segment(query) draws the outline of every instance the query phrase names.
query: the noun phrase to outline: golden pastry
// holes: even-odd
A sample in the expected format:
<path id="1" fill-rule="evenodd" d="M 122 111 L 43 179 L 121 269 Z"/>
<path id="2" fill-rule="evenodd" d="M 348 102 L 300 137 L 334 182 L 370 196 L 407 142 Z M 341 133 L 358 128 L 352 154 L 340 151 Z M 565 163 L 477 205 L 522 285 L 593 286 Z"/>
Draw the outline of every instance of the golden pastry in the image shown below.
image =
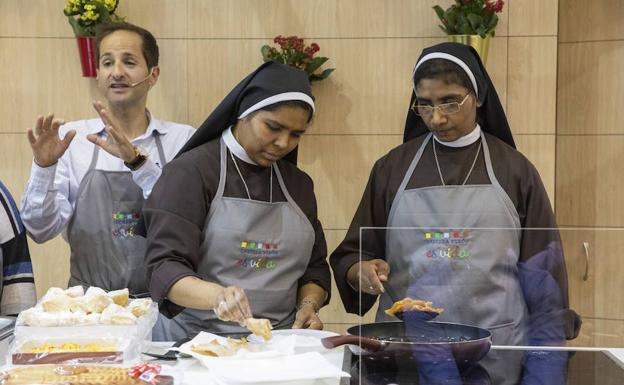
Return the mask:
<path id="1" fill-rule="evenodd" d="M 390 308 L 385 310 L 385 313 L 391 316 L 395 316 L 396 313 L 412 311 L 424 311 L 437 313 L 441 313 L 445 310 L 442 308 L 432 308 L 432 301 L 426 301 L 414 299 L 407 297 L 394 303 Z"/>
<path id="2" fill-rule="evenodd" d="M 272 338 L 271 328 L 272 330 L 272 325 L 268 319 L 263 319 L 247 318 L 245 321 L 245 327 L 251 331 L 255 335 L 262 337 L 266 342 Z"/>

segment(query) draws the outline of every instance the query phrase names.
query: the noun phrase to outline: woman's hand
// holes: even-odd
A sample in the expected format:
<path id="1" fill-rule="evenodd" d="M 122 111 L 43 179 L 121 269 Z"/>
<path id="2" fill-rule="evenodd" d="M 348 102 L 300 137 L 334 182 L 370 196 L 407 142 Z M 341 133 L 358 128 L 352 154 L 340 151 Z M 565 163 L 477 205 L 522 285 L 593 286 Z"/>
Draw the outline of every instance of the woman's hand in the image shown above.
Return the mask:
<path id="1" fill-rule="evenodd" d="M 308 329 L 323 330 L 323 324 L 318 315 L 314 306 L 310 303 L 304 303 L 299 309 L 296 314 L 295 322 L 292 327 L 294 329 Z"/>
<path id="2" fill-rule="evenodd" d="M 390 271 L 390 267 L 387 262 L 381 259 L 374 259 L 369 261 L 364 261 L 356 263 L 348 270 L 347 275 L 348 283 L 354 288 L 359 288 L 361 292 L 374 295 L 379 295 L 385 292 L 383 285 L 383 283 L 387 281 Z"/>
<path id="3" fill-rule="evenodd" d="M 27 134 L 32 150 L 35 163 L 41 167 L 49 167 L 55 164 L 67 149 L 72 140 L 76 134 L 76 130 L 70 130 L 66 133 L 64 138 L 60 140 L 59 133 L 59 128 L 64 122 L 59 119 L 54 119 L 54 114 L 50 114 L 44 117 L 38 116 L 34 130 L 30 128 L 27 129 Z"/>
<path id="4" fill-rule="evenodd" d="M 243 327 L 246 319 L 253 317 L 248 299 L 243 289 L 235 286 L 228 286 L 221 289 L 216 296 L 214 308 L 215 313 L 220 320 L 225 321 L 232 321 L 237 322 Z"/>
<path id="5" fill-rule="evenodd" d="M 97 145 L 112 155 L 121 159 L 126 163 L 130 163 L 135 159 L 136 155 L 135 147 L 122 132 L 119 125 L 109 113 L 100 101 L 93 102 L 93 106 L 99 115 L 105 125 L 105 129 L 108 135 L 106 139 L 104 139 L 95 134 L 91 134 L 87 136 L 88 140 Z"/>

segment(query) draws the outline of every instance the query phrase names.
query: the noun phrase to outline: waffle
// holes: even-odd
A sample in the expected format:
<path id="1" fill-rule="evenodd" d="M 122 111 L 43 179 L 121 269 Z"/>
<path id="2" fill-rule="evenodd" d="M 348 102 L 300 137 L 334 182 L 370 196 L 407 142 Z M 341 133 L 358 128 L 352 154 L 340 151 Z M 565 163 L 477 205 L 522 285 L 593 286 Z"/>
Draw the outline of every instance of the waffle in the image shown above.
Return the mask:
<path id="1" fill-rule="evenodd" d="M 116 385 L 145 385 L 145 382 L 130 377 L 126 368 L 94 366 L 50 365 L 39 365 L 37 366 L 13 368 L 0 374 L 0 384 L 5 385 Z M 159 376 L 159 385 L 172 385 L 174 380 L 170 377 L 164 376 Z"/>

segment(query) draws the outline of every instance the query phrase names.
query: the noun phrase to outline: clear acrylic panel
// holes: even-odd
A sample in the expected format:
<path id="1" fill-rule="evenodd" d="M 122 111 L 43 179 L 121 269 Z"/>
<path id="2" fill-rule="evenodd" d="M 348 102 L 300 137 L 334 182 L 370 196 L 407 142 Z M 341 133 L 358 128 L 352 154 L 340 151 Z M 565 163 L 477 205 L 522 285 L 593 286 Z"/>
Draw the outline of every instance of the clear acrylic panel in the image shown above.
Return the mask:
<path id="1" fill-rule="evenodd" d="M 618 297 L 624 288 L 624 260 L 619 254 L 624 248 L 624 228 L 362 228 L 360 232 L 360 260 L 359 281 L 350 285 L 359 289 L 360 314 L 375 315 L 346 332 L 364 337 L 357 347 L 352 347 L 355 358 L 351 374 L 359 378 L 357 383 L 366 383 L 367 373 L 377 376 L 386 373 L 385 381 L 391 383 L 409 383 L 410 378 L 419 383 L 470 384 L 475 383 L 508 384 L 599 384 L 614 377 L 624 380 L 624 371 L 602 350 L 624 347 L 624 302 Z M 407 297 L 415 301 L 397 303 Z"/>

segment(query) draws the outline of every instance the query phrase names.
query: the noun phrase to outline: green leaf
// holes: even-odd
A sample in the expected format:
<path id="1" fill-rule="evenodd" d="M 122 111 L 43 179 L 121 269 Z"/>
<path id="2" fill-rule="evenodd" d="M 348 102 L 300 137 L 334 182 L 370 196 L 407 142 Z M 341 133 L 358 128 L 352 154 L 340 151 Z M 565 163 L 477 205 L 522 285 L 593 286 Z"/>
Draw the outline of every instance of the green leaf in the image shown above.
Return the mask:
<path id="1" fill-rule="evenodd" d="M 331 69 L 327 69 L 322 72 L 323 73 L 317 74 L 313 74 L 309 75 L 309 78 L 310 82 L 323 80 L 324 79 L 328 77 L 334 70 L 333 68 Z"/>
<path id="2" fill-rule="evenodd" d="M 270 61 L 271 60 L 269 57 L 269 52 L 271 47 L 268 45 L 263 45 L 261 48 L 261 52 L 264 62 Z"/>
<path id="3" fill-rule="evenodd" d="M 476 14 L 471 13 L 467 15 L 467 18 L 472 28 L 476 31 L 483 24 L 483 20 L 482 17 Z"/>
<path id="4" fill-rule="evenodd" d="M 467 22 L 459 26 L 459 33 L 462 34 L 470 35 L 471 34 L 475 34 L 475 32 L 472 28 L 470 24 Z"/>
<path id="5" fill-rule="evenodd" d="M 83 31 L 77 20 L 73 17 L 69 16 L 68 19 L 69 23 L 71 26 L 74 32 L 74 35 L 77 36 L 84 36 L 86 35 Z"/>
<path id="6" fill-rule="evenodd" d="M 311 73 L 315 72 L 315 71 L 323 65 L 328 59 L 327 57 L 315 57 L 317 58 L 313 58 L 306 68 L 306 72 Z"/>
<path id="7" fill-rule="evenodd" d="M 487 26 L 489 32 L 490 31 L 494 31 L 495 27 L 497 26 L 498 20 L 499 20 L 497 15 L 495 14 L 493 14 L 493 16 Z"/>
<path id="8" fill-rule="evenodd" d="M 440 20 L 445 20 L 445 11 L 438 5 L 437 5 L 433 7 L 433 8 Z"/>

